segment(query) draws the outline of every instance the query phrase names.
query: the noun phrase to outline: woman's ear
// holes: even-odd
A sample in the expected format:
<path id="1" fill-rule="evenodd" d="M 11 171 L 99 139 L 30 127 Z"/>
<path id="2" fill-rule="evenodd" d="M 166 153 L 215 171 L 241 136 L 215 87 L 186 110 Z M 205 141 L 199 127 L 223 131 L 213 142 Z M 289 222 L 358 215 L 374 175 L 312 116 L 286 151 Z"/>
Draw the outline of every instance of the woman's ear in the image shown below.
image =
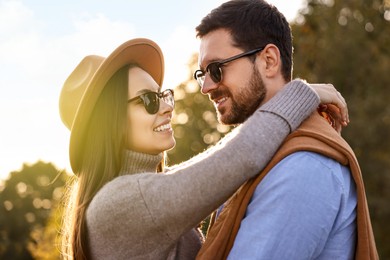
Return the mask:
<path id="1" fill-rule="evenodd" d="M 264 75 L 269 78 L 272 78 L 276 76 L 281 73 L 281 68 L 282 64 L 281 61 L 280 52 L 277 46 L 273 44 L 268 44 L 261 53 L 261 55 L 265 65 L 264 71 Z"/>

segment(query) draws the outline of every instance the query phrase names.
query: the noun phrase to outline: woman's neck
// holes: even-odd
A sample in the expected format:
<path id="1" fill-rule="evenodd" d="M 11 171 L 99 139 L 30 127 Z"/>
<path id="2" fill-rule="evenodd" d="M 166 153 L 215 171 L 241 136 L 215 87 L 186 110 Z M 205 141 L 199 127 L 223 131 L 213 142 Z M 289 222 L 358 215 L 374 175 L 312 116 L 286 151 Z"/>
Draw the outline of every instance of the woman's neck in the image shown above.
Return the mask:
<path id="1" fill-rule="evenodd" d="M 122 162 L 122 166 L 119 175 L 125 175 L 138 173 L 149 172 L 156 172 L 158 164 L 162 161 L 163 158 L 163 154 L 161 153 L 157 155 L 153 155 L 142 153 L 137 152 L 130 150 L 125 150 Z"/>

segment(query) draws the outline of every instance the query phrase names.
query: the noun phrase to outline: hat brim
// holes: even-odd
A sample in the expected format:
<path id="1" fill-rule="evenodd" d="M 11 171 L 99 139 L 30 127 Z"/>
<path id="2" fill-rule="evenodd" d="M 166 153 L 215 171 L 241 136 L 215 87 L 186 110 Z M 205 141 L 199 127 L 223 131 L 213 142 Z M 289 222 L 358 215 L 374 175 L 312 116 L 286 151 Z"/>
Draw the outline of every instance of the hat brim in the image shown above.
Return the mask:
<path id="1" fill-rule="evenodd" d="M 73 172 L 77 173 L 80 169 L 82 156 L 81 155 L 82 150 L 80 146 L 83 140 L 85 130 L 89 121 L 89 118 L 101 93 L 109 79 L 121 68 L 126 65 L 134 63 L 150 74 L 159 86 L 162 86 L 164 74 L 164 60 L 162 52 L 158 45 L 149 39 L 139 38 L 125 42 L 112 52 L 103 62 L 99 67 L 91 79 L 82 98 L 74 119 L 71 130 L 69 151 L 70 161 Z"/>

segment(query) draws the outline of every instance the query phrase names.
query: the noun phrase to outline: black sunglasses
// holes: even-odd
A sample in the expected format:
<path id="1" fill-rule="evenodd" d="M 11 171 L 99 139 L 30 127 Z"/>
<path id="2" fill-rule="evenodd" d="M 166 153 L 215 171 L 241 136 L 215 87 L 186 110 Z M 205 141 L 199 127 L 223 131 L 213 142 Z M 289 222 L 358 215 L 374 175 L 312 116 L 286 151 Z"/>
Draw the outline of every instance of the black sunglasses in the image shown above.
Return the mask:
<path id="1" fill-rule="evenodd" d="M 135 97 L 128 100 L 128 103 L 138 100 L 141 100 L 146 110 L 149 114 L 155 114 L 159 111 L 160 105 L 160 100 L 161 98 L 164 102 L 173 107 L 175 102 L 174 99 L 174 91 L 171 89 L 167 89 L 162 92 L 147 92 Z"/>
<path id="2" fill-rule="evenodd" d="M 199 69 L 194 72 L 194 77 L 202 88 L 205 80 L 205 78 L 207 72 L 210 76 L 210 77 L 214 83 L 219 83 L 222 79 L 222 71 L 221 67 L 225 64 L 232 61 L 236 60 L 240 58 L 252 55 L 263 50 L 266 47 L 262 47 L 246 52 L 242 53 L 226 59 L 219 61 L 212 62 L 208 64 L 205 70 L 206 71 Z"/>

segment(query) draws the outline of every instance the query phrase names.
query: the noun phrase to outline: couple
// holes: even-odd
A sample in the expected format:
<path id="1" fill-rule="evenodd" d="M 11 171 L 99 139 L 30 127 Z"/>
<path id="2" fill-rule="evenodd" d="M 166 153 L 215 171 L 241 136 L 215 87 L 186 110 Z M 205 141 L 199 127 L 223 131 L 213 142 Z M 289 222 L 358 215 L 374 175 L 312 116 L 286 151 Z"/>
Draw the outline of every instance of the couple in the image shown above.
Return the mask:
<path id="1" fill-rule="evenodd" d="M 174 90 L 161 90 L 164 71 L 163 55 L 159 47 L 149 39 L 133 39 L 121 45 L 106 58 L 95 56 L 86 56 L 65 81 L 60 99 L 60 109 L 62 120 L 71 131 L 69 152 L 72 169 L 76 176 L 64 220 L 64 257 L 71 259 L 244 259 L 352 259 L 373 259 L 377 256 L 359 168 L 352 151 L 338 133 L 348 122 L 347 108 L 344 100 L 331 84 L 309 85 L 300 79 L 292 80 L 292 45 L 289 25 L 277 9 L 261 0 L 233 0 L 223 4 L 205 17 L 197 28 L 197 35 L 201 40 L 199 59 L 200 69 L 193 74 L 201 87 L 202 93 L 207 94 L 215 105 L 219 120 L 226 124 L 241 124 L 212 148 L 179 165 L 164 168 L 165 152 L 176 145 L 170 123 L 174 106 Z M 203 237 L 195 227 L 217 208 L 208 235 L 203 245 Z M 327 120 L 316 111 L 320 103 L 327 104 Z"/>

